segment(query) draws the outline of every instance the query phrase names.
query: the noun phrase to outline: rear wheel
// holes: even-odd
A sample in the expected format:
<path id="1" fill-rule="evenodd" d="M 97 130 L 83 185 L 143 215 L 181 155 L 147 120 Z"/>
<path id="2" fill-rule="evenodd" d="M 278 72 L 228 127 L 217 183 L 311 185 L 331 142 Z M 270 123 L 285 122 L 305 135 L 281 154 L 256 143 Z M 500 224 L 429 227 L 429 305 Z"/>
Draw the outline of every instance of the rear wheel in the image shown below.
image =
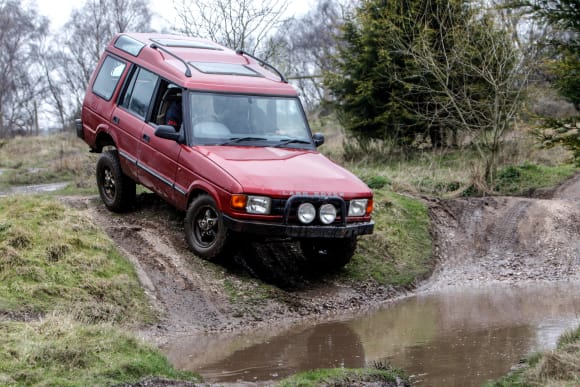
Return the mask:
<path id="1" fill-rule="evenodd" d="M 316 267 L 321 269 L 332 270 L 340 269 L 350 261 L 356 249 L 357 243 L 356 237 L 342 238 L 341 239 L 331 238 L 304 239 L 300 241 L 301 250 L 306 259 Z"/>
<path id="2" fill-rule="evenodd" d="M 222 215 L 213 199 L 207 195 L 200 195 L 192 201 L 187 211 L 185 221 L 185 232 L 188 245 L 195 254 L 202 258 L 210 260 L 219 258 L 225 250 L 228 240 L 228 231 L 223 223 Z"/>
<path id="3" fill-rule="evenodd" d="M 107 151 L 102 154 L 97 162 L 96 171 L 97 184 L 100 196 L 106 207 L 110 210 L 116 212 L 126 212 L 134 203 L 136 195 L 136 185 L 134 181 L 123 173 L 120 164 L 117 151 Z"/>

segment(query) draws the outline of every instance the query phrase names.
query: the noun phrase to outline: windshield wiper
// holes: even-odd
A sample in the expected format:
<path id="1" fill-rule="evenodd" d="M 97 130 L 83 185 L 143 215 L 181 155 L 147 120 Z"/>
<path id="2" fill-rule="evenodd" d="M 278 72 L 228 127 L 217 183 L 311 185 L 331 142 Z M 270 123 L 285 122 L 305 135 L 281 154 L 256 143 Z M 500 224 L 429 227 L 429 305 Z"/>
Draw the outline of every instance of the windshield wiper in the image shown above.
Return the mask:
<path id="1" fill-rule="evenodd" d="M 305 144 L 311 144 L 311 142 L 309 141 L 298 139 L 286 139 L 284 140 L 280 140 L 280 143 L 273 146 L 274 147 L 281 147 L 292 143 Z"/>
<path id="2" fill-rule="evenodd" d="M 264 141 L 268 140 L 266 138 L 258 137 L 241 137 L 237 138 L 231 138 L 227 141 L 220 144 L 218 145 L 228 145 L 235 144 L 247 141 Z"/>

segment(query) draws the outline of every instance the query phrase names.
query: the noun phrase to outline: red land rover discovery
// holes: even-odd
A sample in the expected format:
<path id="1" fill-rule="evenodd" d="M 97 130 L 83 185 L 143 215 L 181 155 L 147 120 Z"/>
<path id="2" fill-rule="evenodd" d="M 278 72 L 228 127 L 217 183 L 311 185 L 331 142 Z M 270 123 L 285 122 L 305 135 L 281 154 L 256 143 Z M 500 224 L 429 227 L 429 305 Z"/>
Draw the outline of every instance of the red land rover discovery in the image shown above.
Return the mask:
<path id="1" fill-rule="evenodd" d="M 136 184 L 142 184 L 185 213 L 185 231 L 188 244 L 196 255 L 208 259 L 222 255 L 232 235 L 242 233 L 274 238 L 298 239 L 305 257 L 334 268 L 344 266 L 354 254 L 358 235 L 372 234 L 374 225 L 371 216 L 373 203 L 371 190 L 355 176 L 327 159 L 315 149 L 325 141 L 321 134 L 312 135 L 296 91 L 274 67 L 244 52 L 231 50 L 209 41 L 171 35 L 134 33 L 116 35 L 106 49 L 91 79 L 83 104 L 81 120 L 77 120 L 77 133 L 95 152 L 102 153 L 96 165 L 97 183 L 101 198 L 108 209 L 117 212 L 125 211 L 135 199 Z"/>

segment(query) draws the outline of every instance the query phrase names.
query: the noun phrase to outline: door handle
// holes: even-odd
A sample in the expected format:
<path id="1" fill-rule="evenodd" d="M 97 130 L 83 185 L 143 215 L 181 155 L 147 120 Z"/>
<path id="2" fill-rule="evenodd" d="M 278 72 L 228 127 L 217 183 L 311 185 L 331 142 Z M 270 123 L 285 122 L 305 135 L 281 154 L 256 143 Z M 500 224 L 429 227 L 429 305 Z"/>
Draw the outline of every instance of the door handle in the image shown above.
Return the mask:
<path id="1" fill-rule="evenodd" d="M 146 134 L 142 134 L 144 135 L 142 137 L 145 142 L 149 143 L 150 139 L 150 136 Z"/>
<path id="2" fill-rule="evenodd" d="M 116 124 L 118 124 L 120 121 L 119 117 L 115 116 L 113 116 L 113 122 Z"/>

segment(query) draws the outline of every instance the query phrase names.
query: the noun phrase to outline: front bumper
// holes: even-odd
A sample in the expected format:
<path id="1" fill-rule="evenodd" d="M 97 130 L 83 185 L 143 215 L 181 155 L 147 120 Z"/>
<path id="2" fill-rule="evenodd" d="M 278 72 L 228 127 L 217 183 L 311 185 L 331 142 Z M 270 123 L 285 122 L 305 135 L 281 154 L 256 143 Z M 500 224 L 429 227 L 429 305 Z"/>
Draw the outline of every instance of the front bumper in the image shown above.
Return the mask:
<path id="1" fill-rule="evenodd" d="M 345 238 L 354 237 L 359 235 L 372 234 L 374 227 L 374 221 L 359 223 L 351 223 L 335 225 L 322 226 L 312 225 L 305 226 L 286 224 L 279 224 L 235 219 L 224 214 L 223 219 L 225 226 L 229 229 L 236 232 L 265 236 L 278 237 L 303 238 Z"/>

